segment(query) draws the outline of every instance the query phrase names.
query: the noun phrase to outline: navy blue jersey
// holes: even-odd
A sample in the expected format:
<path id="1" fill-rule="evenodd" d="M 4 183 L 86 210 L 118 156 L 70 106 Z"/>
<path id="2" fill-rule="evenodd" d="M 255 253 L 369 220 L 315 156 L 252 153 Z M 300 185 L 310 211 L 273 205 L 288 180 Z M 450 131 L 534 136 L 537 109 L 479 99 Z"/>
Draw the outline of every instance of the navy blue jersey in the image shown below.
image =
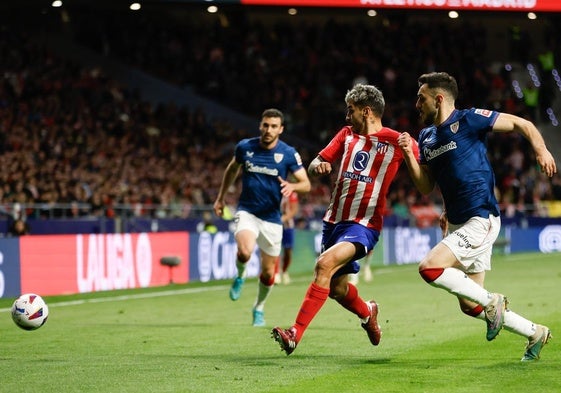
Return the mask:
<path id="1" fill-rule="evenodd" d="M 294 148 L 279 140 L 276 146 L 270 150 L 262 148 L 259 143 L 259 137 L 241 140 L 235 148 L 235 159 L 237 163 L 242 164 L 242 190 L 239 200 L 238 209 L 246 211 L 265 221 L 281 224 L 281 211 L 280 207 L 282 196 L 278 176 L 286 180 L 289 173 L 293 173 L 302 168 L 302 161 L 300 156 Z"/>
<path id="2" fill-rule="evenodd" d="M 488 218 L 490 214 L 499 216 L 499 206 L 494 194 L 495 178 L 492 168 L 487 156 L 487 135 L 500 113 L 493 111 L 473 108 L 464 110 L 455 110 L 446 121 L 437 127 L 433 125 L 422 130 L 419 137 L 420 157 L 420 163 L 428 166 L 437 183 L 440 188 L 444 201 L 448 219 L 452 224 L 461 224 L 476 216 Z"/>

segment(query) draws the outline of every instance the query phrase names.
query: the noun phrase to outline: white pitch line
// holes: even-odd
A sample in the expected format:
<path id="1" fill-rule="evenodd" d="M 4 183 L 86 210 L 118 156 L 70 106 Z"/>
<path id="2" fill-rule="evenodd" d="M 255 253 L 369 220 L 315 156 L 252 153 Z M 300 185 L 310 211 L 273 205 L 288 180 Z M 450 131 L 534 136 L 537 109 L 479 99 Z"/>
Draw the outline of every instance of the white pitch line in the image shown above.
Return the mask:
<path id="1" fill-rule="evenodd" d="M 226 290 L 230 288 L 230 284 L 226 286 L 223 285 L 219 286 L 215 286 L 195 288 L 186 288 L 178 290 L 172 290 L 157 292 L 144 293 L 128 295 L 122 295 L 106 297 L 95 298 L 47 303 L 49 307 L 60 307 L 73 306 L 91 303 L 111 302 L 136 299 L 152 298 L 182 294 L 188 294 L 205 292 L 222 290 Z M 385 269 L 376 272 L 376 275 L 390 273 L 395 269 Z M 309 278 L 301 277 L 294 280 L 294 282 L 309 281 Z M 5 312 L 10 312 L 12 308 L 0 308 L 0 313 Z"/>
<path id="2" fill-rule="evenodd" d="M 230 285 L 226 286 L 218 286 L 194 288 L 188 288 L 176 290 L 170 290 L 166 291 L 145 293 L 126 295 L 122 295 L 107 297 L 96 298 L 75 300 L 71 301 L 51 302 L 47 303 L 49 307 L 62 307 L 80 305 L 90 303 L 96 303 L 111 302 L 127 300 L 139 299 L 152 298 L 182 294 L 188 294 L 212 291 L 225 290 L 230 288 Z M 0 312 L 7 312 L 11 311 L 11 308 L 1 308 Z"/>

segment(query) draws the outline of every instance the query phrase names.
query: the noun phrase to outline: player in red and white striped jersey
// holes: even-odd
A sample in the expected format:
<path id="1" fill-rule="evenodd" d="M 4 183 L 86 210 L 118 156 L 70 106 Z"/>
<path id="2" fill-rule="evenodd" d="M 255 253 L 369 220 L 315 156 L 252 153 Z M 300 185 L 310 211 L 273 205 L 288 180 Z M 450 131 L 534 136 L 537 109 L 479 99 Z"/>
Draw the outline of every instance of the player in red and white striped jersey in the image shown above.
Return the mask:
<path id="1" fill-rule="evenodd" d="M 366 302 L 358 294 L 357 288 L 348 282 L 348 275 L 359 271 L 360 266 L 357 261 L 365 256 L 377 243 L 381 231 L 387 191 L 404 157 L 397 143 L 399 132 L 383 126 L 382 119 L 385 103 L 382 93 L 375 86 L 358 84 L 348 91 L 345 98 L 347 105 L 346 121 L 351 125 L 342 128 L 312 162 L 307 170 L 310 176 L 328 175 L 337 161 L 340 165 L 330 203 L 325 215 L 322 237 L 322 251 L 317 260 L 315 268 L 315 278 L 309 287 L 293 326 L 288 329 L 274 328 L 272 332 L 273 337 L 287 354 L 292 353 L 309 325 L 330 296 L 348 310 L 358 316 L 373 345 L 379 345 L 381 330 L 377 322 L 378 306 L 374 300 Z"/>

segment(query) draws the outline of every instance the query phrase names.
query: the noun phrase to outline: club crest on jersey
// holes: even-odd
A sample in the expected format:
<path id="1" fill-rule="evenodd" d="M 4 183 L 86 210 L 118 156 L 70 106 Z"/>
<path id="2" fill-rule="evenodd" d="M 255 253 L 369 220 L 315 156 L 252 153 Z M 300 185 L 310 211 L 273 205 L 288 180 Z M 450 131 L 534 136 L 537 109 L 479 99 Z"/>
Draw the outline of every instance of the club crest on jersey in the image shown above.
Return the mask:
<path id="1" fill-rule="evenodd" d="M 456 122 L 452 124 L 451 124 L 450 128 L 451 132 L 455 134 L 459 129 L 459 123 L 458 121 Z"/>
<path id="2" fill-rule="evenodd" d="M 274 160 L 276 163 L 280 163 L 283 160 L 284 154 L 280 153 L 275 153 L 274 156 Z"/>
<path id="3" fill-rule="evenodd" d="M 388 149 L 388 145 L 387 143 L 379 142 L 377 144 L 377 153 L 381 154 L 385 154 L 386 153 Z"/>
<path id="4" fill-rule="evenodd" d="M 475 109 L 475 113 L 485 117 L 490 117 L 492 113 L 492 111 L 485 109 Z"/>

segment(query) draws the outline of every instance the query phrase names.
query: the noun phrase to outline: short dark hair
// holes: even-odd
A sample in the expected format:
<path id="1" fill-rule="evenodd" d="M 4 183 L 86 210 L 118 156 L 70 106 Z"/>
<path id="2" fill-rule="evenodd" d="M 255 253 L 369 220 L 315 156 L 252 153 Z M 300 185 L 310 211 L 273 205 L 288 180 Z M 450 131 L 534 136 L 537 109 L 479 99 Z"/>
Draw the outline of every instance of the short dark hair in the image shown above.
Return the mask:
<path id="1" fill-rule="evenodd" d="M 446 91 L 451 94 L 454 100 L 458 98 L 459 91 L 456 79 L 452 76 L 445 72 L 434 72 L 421 75 L 418 80 L 419 87 L 426 83 L 430 89 L 439 88 Z"/>
<path id="2" fill-rule="evenodd" d="M 345 98 L 347 104 L 351 103 L 355 105 L 359 108 L 370 107 L 375 115 L 379 117 L 382 117 L 385 107 L 385 101 L 382 92 L 376 87 L 372 85 L 356 84 L 352 89 L 347 91 Z"/>
<path id="3" fill-rule="evenodd" d="M 270 108 L 263 111 L 261 118 L 280 118 L 281 121 L 281 125 L 285 124 L 284 123 L 284 117 L 283 113 L 279 110 L 274 108 Z"/>

